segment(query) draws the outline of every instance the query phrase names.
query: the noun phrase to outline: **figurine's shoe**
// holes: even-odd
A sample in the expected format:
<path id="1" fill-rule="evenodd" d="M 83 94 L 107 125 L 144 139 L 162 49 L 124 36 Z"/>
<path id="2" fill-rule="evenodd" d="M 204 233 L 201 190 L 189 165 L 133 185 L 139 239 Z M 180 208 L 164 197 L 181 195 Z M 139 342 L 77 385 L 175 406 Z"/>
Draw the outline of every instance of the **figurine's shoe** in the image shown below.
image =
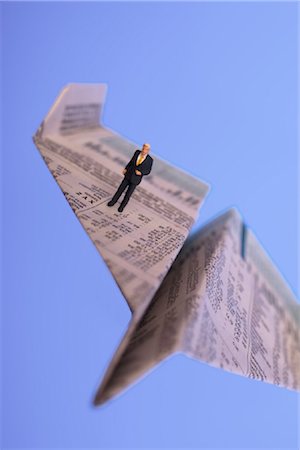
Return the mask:
<path id="1" fill-rule="evenodd" d="M 109 201 L 107 204 L 107 206 L 111 207 L 112 206 L 116 203 L 112 201 Z"/>
<path id="2" fill-rule="evenodd" d="M 122 212 L 124 208 L 125 207 L 119 206 L 118 209 L 119 212 Z"/>

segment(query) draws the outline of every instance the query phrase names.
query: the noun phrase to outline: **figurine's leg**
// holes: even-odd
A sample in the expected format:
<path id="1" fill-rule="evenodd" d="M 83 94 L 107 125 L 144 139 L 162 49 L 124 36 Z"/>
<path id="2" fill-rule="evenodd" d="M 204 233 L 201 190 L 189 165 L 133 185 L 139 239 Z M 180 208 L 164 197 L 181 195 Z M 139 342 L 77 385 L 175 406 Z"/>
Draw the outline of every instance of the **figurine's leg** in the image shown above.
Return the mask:
<path id="1" fill-rule="evenodd" d="M 127 204 L 133 192 L 137 185 L 130 183 L 124 197 L 123 201 L 121 202 L 120 209 L 123 210 Z"/>
<path id="2" fill-rule="evenodd" d="M 124 178 L 118 188 L 116 192 L 112 198 L 108 203 L 108 206 L 113 206 L 117 201 L 123 192 L 130 182 L 129 181 L 129 180 L 124 177 Z"/>

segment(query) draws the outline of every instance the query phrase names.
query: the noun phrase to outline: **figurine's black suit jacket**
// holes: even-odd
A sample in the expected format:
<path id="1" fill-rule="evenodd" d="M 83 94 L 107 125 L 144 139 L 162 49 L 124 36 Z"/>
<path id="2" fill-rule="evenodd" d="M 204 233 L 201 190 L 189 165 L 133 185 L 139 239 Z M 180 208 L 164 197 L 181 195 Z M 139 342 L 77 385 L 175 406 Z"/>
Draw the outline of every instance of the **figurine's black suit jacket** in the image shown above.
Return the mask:
<path id="1" fill-rule="evenodd" d="M 137 185 L 140 183 L 144 175 L 148 175 L 151 172 L 153 161 L 152 157 L 148 154 L 147 155 L 141 164 L 137 165 L 137 161 L 139 156 L 141 152 L 140 150 L 136 150 L 133 156 L 125 168 L 127 171 L 125 174 L 125 178 L 129 180 L 132 184 Z M 141 171 L 142 175 L 137 175 L 135 172 L 135 170 Z"/>

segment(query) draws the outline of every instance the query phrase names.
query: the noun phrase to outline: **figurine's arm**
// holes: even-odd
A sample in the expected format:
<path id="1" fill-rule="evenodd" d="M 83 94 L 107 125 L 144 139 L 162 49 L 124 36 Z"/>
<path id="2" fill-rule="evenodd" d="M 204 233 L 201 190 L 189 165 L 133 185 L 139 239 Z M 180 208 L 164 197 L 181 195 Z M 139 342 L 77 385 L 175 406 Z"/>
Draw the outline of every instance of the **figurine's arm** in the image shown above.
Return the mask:
<path id="1" fill-rule="evenodd" d="M 130 161 L 129 161 L 124 170 L 126 170 L 126 172 L 131 165 L 132 165 L 137 152 L 139 152 L 139 150 L 136 150 Z"/>

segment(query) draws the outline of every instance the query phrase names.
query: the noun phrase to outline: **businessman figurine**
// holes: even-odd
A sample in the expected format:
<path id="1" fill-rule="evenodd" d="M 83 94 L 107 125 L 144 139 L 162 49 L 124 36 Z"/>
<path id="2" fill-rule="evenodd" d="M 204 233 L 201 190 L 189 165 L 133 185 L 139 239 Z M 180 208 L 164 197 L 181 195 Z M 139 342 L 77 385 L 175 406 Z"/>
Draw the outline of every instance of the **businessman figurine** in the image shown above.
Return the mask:
<path id="1" fill-rule="evenodd" d="M 119 212 L 122 212 L 127 204 L 133 192 L 136 187 L 141 181 L 144 175 L 147 175 L 151 172 L 153 161 L 152 157 L 148 154 L 150 150 L 150 144 L 146 143 L 142 146 L 142 150 L 136 150 L 133 156 L 123 171 L 124 177 L 116 192 L 112 198 L 107 204 L 110 207 L 114 205 L 117 201 L 125 189 L 127 188 L 124 198 L 120 205 L 118 209 Z"/>

